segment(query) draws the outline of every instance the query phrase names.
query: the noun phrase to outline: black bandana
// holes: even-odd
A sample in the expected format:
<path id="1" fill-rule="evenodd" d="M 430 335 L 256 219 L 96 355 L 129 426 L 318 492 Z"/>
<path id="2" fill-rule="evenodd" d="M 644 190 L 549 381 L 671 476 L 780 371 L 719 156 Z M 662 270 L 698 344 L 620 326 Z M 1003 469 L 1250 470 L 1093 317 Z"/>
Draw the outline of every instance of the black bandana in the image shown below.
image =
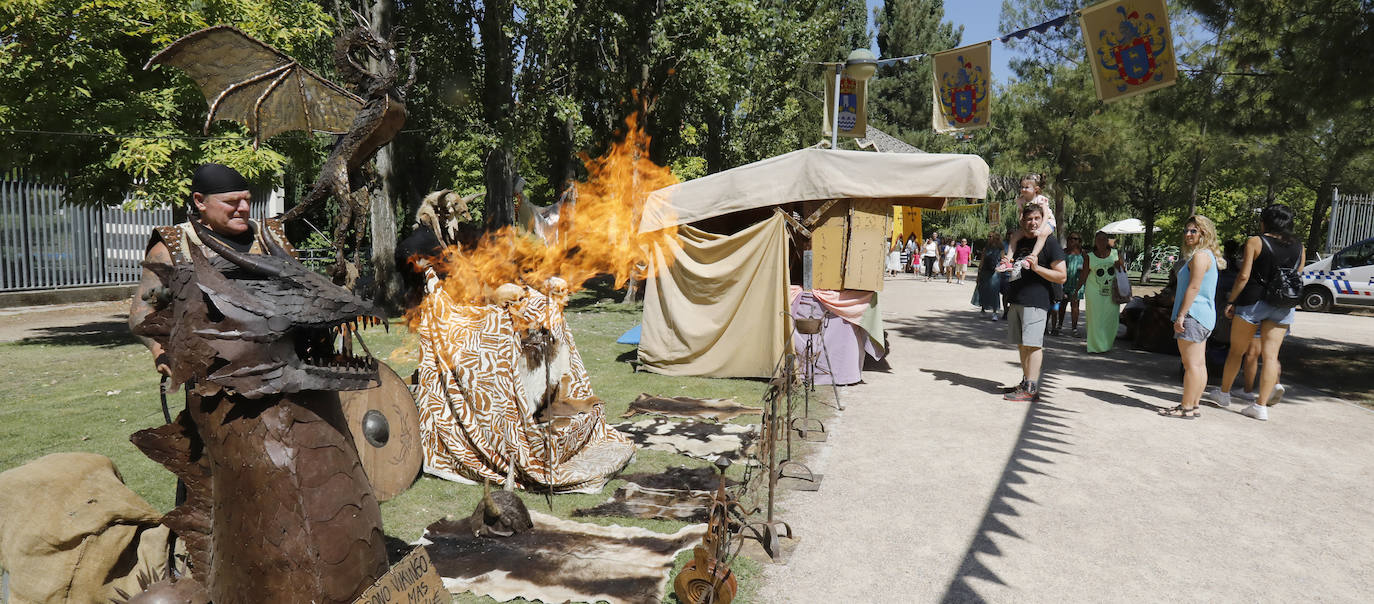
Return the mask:
<path id="1" fill-rule="evenodd" d="M 191 188 L 191 192 L 207 195 L 230 192 L 245 191 L 249 189 L 249 184 L 240 173 L 232 168 L 219 164 L 210 163 L 199 166 L 193 174 Z"/>

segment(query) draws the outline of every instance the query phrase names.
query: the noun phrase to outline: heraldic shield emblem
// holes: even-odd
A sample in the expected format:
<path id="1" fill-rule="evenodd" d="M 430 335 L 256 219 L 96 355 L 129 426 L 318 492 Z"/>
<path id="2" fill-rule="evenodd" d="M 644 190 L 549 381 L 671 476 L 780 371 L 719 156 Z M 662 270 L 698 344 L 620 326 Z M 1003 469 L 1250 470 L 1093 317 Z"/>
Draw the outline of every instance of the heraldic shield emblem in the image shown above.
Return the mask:
<path id="1" fill-rule="evenodd" d="M 981 125 L 986 120 L 984 103 L 987 99 L 990 86 L 983 67 L 965 59 L 965 56 L 958 56 L 953 70 L 943 72 L 940 77 L 940 92 L 938 96 L 948 127 L 958 128 L 973 125 Z"/>
<path id="2" fill-rule="evenodd" d="M 1160 71 L 1158 61 L 1169 49 L 1169 39 L 1166 28 L 1167 23 L 1157 22 L 1156 14 L 1149 12 L 1142 14 L 1123 5 L 1115 7 L 1120 19 L 1114 28 L 1104 28 L 1098 31 L 1100 46 L 1097 52 L 1099 62 L 1104 69 L 1113 72 L 1109 79 L 1118 92 L 1125 92 L 1128 87 L 1162 81 L 1164 76 Z"/>

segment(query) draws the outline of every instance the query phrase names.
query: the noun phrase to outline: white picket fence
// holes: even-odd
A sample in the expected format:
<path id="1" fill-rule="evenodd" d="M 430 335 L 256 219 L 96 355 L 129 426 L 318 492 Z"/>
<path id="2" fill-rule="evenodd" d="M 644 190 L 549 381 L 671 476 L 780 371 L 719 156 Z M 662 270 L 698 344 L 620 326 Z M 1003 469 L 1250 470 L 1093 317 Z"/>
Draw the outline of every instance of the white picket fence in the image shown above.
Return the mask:
<path id="1" fill-rule="evenodd" d="M 141 275 L 140 265 L 152 228 L 172 223 L 172 209 L 126 210 L 118 206 L 97 207 L 69 205 L 61 202 L 63 188 L 59 185 L 26 181 L 10 177 L 0 180 L 0 291 L 12 291 L 135 283 Z M 279 192 L 264 189 L 253 191 L 250 215 L 259 220 L 268 215 L 270 205 L 279 207 Z"/>

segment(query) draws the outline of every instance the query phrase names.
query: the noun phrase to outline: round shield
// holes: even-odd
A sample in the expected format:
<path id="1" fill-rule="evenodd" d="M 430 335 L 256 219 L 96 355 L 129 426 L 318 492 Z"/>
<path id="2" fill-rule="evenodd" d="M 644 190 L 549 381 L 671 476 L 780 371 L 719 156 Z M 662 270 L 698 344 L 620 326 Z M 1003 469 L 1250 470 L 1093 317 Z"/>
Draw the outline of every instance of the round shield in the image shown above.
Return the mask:
<path id="1" fill-rule="evenodd" d="M 347 420 L 351 435 L 378 501 L 386 501 L 406 490 L 418 476 L 423 462 L 423 455 L 420 440 L 418 411 L 412 394 L 403 380 L 387 364 L 378 362 L 380 386 L 365 390 L 341 391 L 339 395 L 343 413 Z"/>

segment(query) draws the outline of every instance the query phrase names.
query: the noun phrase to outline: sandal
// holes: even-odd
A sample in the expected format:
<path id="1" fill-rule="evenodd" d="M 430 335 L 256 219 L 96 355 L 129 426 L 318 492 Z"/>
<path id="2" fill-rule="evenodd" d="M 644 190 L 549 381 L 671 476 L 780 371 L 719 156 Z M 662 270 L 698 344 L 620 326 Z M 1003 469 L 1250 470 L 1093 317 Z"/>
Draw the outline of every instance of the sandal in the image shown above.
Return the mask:
<path id="1" fill-rule="evenodd" d="M 1184 408 L 1181 404 L 1173 408 L 1158 411 L 1160 416 L 1184 419 L 1195 419 L 1200 417 L 1200 412 L 1196 406 L 1191 408 Z"/>

